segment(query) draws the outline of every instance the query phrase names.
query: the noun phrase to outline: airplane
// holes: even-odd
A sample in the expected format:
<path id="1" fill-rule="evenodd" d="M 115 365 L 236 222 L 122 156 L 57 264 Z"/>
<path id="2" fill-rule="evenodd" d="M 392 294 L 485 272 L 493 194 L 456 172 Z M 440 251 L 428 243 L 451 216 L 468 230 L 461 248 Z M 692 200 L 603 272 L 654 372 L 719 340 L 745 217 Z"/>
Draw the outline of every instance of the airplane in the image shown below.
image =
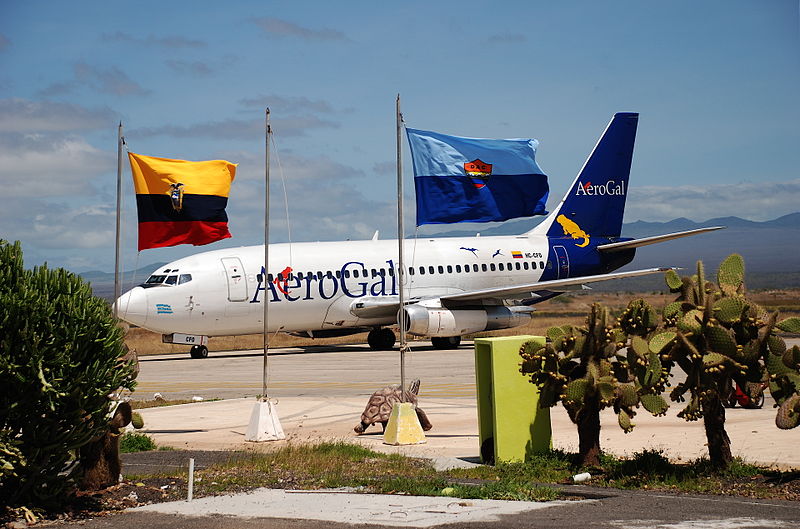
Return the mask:
<path id="1" fill-rule="evenodd" d="M 589 283 L 663 272 L 669 268 L 613 272 L 633 260 L 636 248 L 723 228 L 710 227 L 637 239 L 620 237 L 639 113 L 616 113 L 558 206 L 538 225 L 523 235 L 456 238 L 418 238 L 405 244 L 405 310 L 408 334 L 429 338 L 436 349 L 458 347 L 462 335 L 489 330 L 511 328 L 531 321 L 534 305 L 568 291 L 585 289 Z M 397 240 L 372 240 L 292 243 L 270 244 L 270 273 L 264 269 L 264 245 L 208 251 L 176 260 L 157 270 L 142 284 L 123 294 L 116 302 L 122 320 L 164 335 L 165 342 L 190 344 L 193 359 L 208 356 L 208 337 L 262 333 L 264 298 L 269 299 L 269 332 L 284 332 L 313 338 L 345 335 L 368 331 L 368 343 L 372 350 L 390 350 L 397 340 L 391 327 L 399 322 Z"/>

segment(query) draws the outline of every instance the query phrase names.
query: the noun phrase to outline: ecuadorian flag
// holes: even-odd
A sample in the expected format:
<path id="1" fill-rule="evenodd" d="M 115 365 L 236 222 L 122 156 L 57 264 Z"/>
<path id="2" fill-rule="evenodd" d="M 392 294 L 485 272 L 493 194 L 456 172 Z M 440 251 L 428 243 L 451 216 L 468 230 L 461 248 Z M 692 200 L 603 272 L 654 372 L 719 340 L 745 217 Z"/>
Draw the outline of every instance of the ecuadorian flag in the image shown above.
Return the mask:
<path id="1" fill-rule="evenodd" d="M 184 244 L 203 245 L 231 237 L 227 224 L 228 218 L 225 210 L 231 184 L 234 179 L 237 165 L 223 160 L 200 161 L 196 162 L 153 157 L 129 153 L 137 201 L 139 228 L 138 250 Z"/>

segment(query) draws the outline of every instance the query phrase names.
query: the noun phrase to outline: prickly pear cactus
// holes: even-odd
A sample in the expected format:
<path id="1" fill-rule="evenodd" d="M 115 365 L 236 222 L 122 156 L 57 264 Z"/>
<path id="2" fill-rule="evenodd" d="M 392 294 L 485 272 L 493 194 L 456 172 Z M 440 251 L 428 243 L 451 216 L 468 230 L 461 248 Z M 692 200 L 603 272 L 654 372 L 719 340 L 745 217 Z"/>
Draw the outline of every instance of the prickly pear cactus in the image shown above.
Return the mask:
<path id="1" fill-rule="evenodd" d="M 531 341 L 523 345 L 520 352 L 522 359 L 521 372 L 530 376 L 530 381 L 540 387 L 540 407 L 551 407 L 561 401 L 571 418 L 578 426 L 582 454 L 585 464 L 594 464 L 590 452 L 594 449 L 599 455 L 599 411 L 606 408 L 614 408 L 620 426 L 627 434 L 636 426 L 631 420 L 640 404 L 653 415 L 664 415 L 669 405 L 660 395 L 666 385 L 667 375 L 657 355 L 651 352 L 645 339 L 656 327 L 657 315 L 647 303 L 639 300 L 630 303 L 619 319 L 612 317 L 606 308 L 598 304 L 593 304 L 584 327 L 561 326 L 547 330 L 548 343 L 543 347 Z"/>
<path id="2" fill-rule="evenodd" d="M 774 332 L 781 327 L 790 328 L 800 323 L 789 320 L 777 324 L 777 313 L 771 314 L 744 296 L 744 262 L 741 256 L 734 254 L 724 260 L 719 267 L 716 284 L 706 280 L 702 262 L 698 262 L 696 275 L 682 278 L 674 271 L 667 272 L 666 281 L 671 291 L 679 294 L 676 301 L 666 306 L 663 312 L 665 330 L 649 338 L 649 349 L 658 355 L 662 363 L 670 370 L 676 364 L 686 373 L 686 380 L 676 385 L 669 395 L 673 401 L 687 403 L 677 415 L 688 421 L 704 419 L 712 463 L 723 466 L 731 460 L 729 440 L 724 429 L 724 408 L 722 404 L 729 396 L 735 382 L 744 388 L 748 384 L 764 382 L 771 373 L 773 394 L 787 399 L 800 388 L 800 375 L 782 363 L 786 345 Z M 793 404 L 787 404 L 786 416 L 797 417 Z"/>

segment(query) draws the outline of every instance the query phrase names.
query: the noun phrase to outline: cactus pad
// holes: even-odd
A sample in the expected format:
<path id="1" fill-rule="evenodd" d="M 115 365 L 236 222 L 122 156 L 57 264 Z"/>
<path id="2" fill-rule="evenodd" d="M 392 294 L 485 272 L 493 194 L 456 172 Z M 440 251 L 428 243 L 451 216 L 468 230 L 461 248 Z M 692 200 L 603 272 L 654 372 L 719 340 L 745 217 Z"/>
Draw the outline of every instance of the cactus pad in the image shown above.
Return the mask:
<path id="1" fill-rule="evenodd" d="M 621 409 L 618 414 L 618 423 L 625 433 L 628 433 L 632 431 L 635 425 L 631 421 L 631 417 L 626 411 Z"/>
<path id="2" fill-rule="evenodd" d="M 792 317 L 784 320 L 776 324 L 776 326 L 779 330 L 790 333 L 800 333 L 800 318 L 796 317 Z"/>
<path id="3" fill-rule="evenodd" d="M 741 320 L 746 304 L 744 298 L 738 297 L 726 297 L 719 300 L 714 304 L 713 309 L 715 317 L 720 321 L 727 324 L 735 323 Z"/>
<path id="4" fill-rule="evenodd" d="M 745 271 L 744 261 L 741 255 L 733 254 L 729 256 L 720 264 L 717 275 L 717 280 L 722 291 L 729 296 L 735 295 L 743 284 Z"/>
<path id="5" fill-rule="evenodd" d="M 702 330 L 703 313 L 698 310 L 690 310 L 679 320 L 677 325 L 679 329 L 685 333 L 699 334 Z"/>
<path id="6" fill-rule="evenodd" d="M 655 416 L 665 415 L 669 407 L 669 405 L 664 398 L 660 395 L 645 394 L 640 397 L 642 406 L 650 413 Z"/>
<path id="7" fill-rule="evenodd" d="M 776 426 L 781 429 L 791 429 L 797 427 L 800 422 L 800 395 L 794 395 L 783 402 L 778 409 L 776 417 Z"/>
<path id="8" fill-rule="evenodd" d="M 576 379 L 569 382 L 566 387 L 565 392 L 566 396 L 564 401 L 579 405 L 583 403 L 589 383 L 586 379 Z"/>
<path id="9" fill-rule="evenodd" d="M 705 330 L 704 335 L 711 350 L 726 356 L 733 357 L 737 355 L 737 345 L 732 332 L 720 326 L 716 326 L 708 325 Z"/>
<path id="10" fill-rule="evenodd" d="M 635 406 L 639 403 L 639 397 L 634 386 L 626 384 L 616 386 L 616 392 L 619 404 L 626 407 L 631 408 Z"/>
<path id="11" fill-rule="evenodd" d="M 678 273 L 674 270 L 671 269 L 665 272 L 665 280 L 668 287 L 672 292 L 677 292 L 682 288 L 683 284 L 682 280 Z"/>
<path id="12" fill-rule="evenodd" d="M 660 333 L 652 338 L 649 344 L 649 351 L 658 354 L 664 352 L 667 347 L 673 342 L 676 336 L 674 332 L 669 331 Z"/>

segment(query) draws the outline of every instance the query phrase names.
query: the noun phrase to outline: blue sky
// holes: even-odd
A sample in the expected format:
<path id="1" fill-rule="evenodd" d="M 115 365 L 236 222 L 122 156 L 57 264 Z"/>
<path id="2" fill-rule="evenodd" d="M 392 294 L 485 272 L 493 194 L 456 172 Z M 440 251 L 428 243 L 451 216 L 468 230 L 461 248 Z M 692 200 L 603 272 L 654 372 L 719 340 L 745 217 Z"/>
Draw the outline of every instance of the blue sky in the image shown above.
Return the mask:
<path id="1" fill-rule="evenodd" d="M 46 261 L 78 271 L 113 268 L 117 122 L 122 121 L 130 150 L 137 153 L 184 159 L 224 158 L 240 164 L 228 206 L 232 239 L 205 248 L 258 244 L 263 234 L 263 108 L 271 107 L 277 150 L 273 152 L 272 240 L 287 240 L 281 173 L 285 179 L 293 241 L 369 238 L 379 228 L 383 237 L 395 236 L 395 94 L 400 93 L 408 126 L 473 137 L 534 137 L 540 140 L 538 162 L 550 177 L 551 206 L 561 198 L 614 111 L 641 112 L 626 219 L 657 221 L 683 216 L 700 221 L 729 214 L 762 221 L 800 210 L 800 175 L 797 170 L 800 139 L 800 36 L 797 0 L 742 1 L 490 2 L 229 2 L 57 2 L 0 0 L 0 238 L 22 240 L 28 266 Z M 136 219 L 129 168 L 125 165 L 124 260 L 127 269 L 204 250 L 191 246 L 135 252 Z M 408 151 L 405 146 L 407 191 L 412 189 Z M 408 194 L 407 220 L 413 226 L 413 195 Z M 423 227 L 421 234 L 443 228 Z"/>

